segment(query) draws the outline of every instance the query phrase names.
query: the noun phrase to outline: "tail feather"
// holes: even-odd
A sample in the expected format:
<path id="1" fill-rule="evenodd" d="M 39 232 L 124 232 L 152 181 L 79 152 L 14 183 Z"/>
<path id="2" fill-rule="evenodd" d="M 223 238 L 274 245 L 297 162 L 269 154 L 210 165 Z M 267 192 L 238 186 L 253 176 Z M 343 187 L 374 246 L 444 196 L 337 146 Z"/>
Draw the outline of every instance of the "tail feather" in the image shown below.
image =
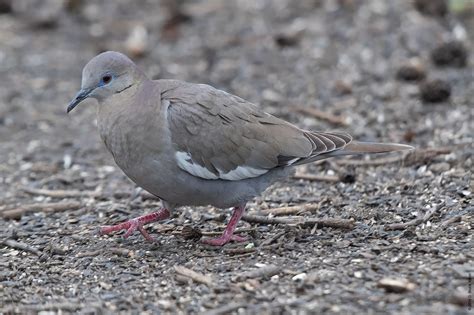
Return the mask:
<path id="1" fill-rule="evenodd" d="M 310 163 L 316 161 L 334 157 L 349 155 L 369 154 L 376 153 L 385 153 L 401 151 L 412 150 L 415 148 L 408 145 L 393 143 L 378 143 L 364 142 L 352 141 L 342 148 L 338 150 L 333 151 L 316 155 L 306 158 L 301 159 L 290 165 L 298 165 Z"/>
<path id="2" fill-rule="evenodd" d="M 393 143 L 378 143 L 364 142 L 352 141 L 343 148 L 342 150 L 338 151 L 341 155 L 365 154 L 368 153 L 383 153 L 400 151 L 411 150 L 415 148 L 408 145 Z"/>

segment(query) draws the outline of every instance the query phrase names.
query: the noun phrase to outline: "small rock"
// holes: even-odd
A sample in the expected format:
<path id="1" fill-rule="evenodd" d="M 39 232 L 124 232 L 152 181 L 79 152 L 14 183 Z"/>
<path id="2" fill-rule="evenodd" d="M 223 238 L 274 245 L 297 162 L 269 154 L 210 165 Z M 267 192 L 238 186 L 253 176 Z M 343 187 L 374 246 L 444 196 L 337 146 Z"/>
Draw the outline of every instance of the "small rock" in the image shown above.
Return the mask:
<path id="1" fill-rule="evenodd" d="M 393 293 L 401 293 L 409 291 L 411 291 L 415 288 L 415 284 L 412 283 L 405 279 L 399 278 L 384 278 L 380 280 L 379 281 L 377 285 L 377 286 L 381 288 L 385 289 L 386 292 Z"/>
<path id="2" fill-rule="evenodd" d="M 125 43 L 125 47 L 128 54 L 134 57 L 139 57 L 144 55 L 147 49 L 148 35 L 146 28 L 142 25 L 136 25 L 132 30 L 127 39 Z"/>
<path id="3" fill-rule="evenodd" d="M 182 237 L 186 240 L 190 239 L 199 240 L 202 236 L 202 235 L 201 231 L 190 226 L 183 226 L 181 233 Z"/>
<path id="4" fill-rule="evenodd" d="M 409 143 L 413 141 L 416 136 L 416 132 L 410 129 L 408 130 L 404 133 L 403 138 L 406 142 L 410 142 Z"/>
<path id="5" fill-rule="evenodd" d="M 281 47 L 287 47 L 296 46 L 299 42 L 299 38 L 297 37 L 286 34 L 277 34 L 274 39 L 276 44 Z"/>
<path id="6" fill-rule="evenodd" d="M 417 10 L 423 14 L 433 16 L 437 16 L 441 17 L 446 15 L 448 12 L 447 1 L 445 0 L 415 0 L 414 5 Z"/>
<path id="7" fill-rule="evenodd" d="M 11 1 L 13 0 L 0 0 L 0 14 L 6 14 L 11 12 L 12 10 Z"/>
<path id="8" fill-rule="evenodd" d="M 307 274 L 305 273 L 302 273 L 298 274 L 292 277 L 292 280 L 295 281 L 302 281 L 306 279 L 307 278 Z"/>
<path id="9" fill-rule="evenodd" d="M 276 44 L 280 47 L 287 47 L 294 46 L 298 45 L 306 28 L 306 24 L 296 18 L 295 22 L 290 25 L 287 29 L 283 30 L 274 36 L 274 40 Z"/>
<path id="10" fill-rule="evenodd" d="M 440 45 L 433 50 L 431 54 L 431 58 L 434 64 L 440 66 L 465 67 L 467 64 L 468 53 L 466 48 L 462 42 L 458 41 L 450 41 L 452 42 L 447 42 Z"/>
<path id="11" fill-rule="evenodd" d="M 441 163 L 437 163 L 430 165 L 430 170 L 435 173 L 442 173 L 447 171 L 451 168 L 449 163 L 445 162 L 439 162 Z"/>
<path id="12" fill-rule="evenodd" d="M 432 80 L 423 82 L 420 86 L 420 96 L 424 102 L 434 103 L 446 101 L 450 97 L 451 93 L 451 87 L 446 81 L 439 79 Z"/>
<path id="13" fill-rule="evenodd" d="M 265 89 L 262 93 L 262 98 L 266 101 L 277 103 L 283 100 L 282 96 L 277 92 L 273 90 L 269 89 Z"/>
<path id="14" fill-rule="evenodd" d="M 468 306 L 469 304 L 470 294 L 467 292 L 459 290 L 460 291 L 455 292 L 449 299 L 449 302 L 452 304 L 458 305 L 464 307 Z"/>
<path id="15" fill-rule="evenodd" d="M 340 180 L 344 183 L 354 183 L 356 181 L 356 177 L 354 173 L 350 172 L 346 172 L 340 175 Z"/>
<path id="16" fill-rule="evenodd" d="M 426 75 L 426 71 L 423 65 L 420 60 L 421 59 L 415 58 L 413 58 L 408 61 L 400 66 L 396 74 L 397 79 L 405 81 L 418 81 L 424 79 Z"/>
<path id="17" fill-rule="evenodd" d="M 334 90 L 338 95 L 342 95 L 351 94 L 352 92 L 352 85 L 350 82 L 342 80 L 336 80 L 334 83 Z"/>

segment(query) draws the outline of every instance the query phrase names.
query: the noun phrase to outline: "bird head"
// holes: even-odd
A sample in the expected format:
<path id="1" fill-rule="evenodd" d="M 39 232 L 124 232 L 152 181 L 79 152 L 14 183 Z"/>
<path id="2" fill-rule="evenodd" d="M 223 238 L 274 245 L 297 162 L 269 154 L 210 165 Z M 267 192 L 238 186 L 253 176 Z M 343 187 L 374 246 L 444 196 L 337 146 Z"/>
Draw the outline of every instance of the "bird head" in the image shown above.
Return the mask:
<path id="1" fill-rule="evenodd" d="M 111 51 L 107 51 L 96 56 L 89 61 L 84 68 L 82 74 L 82 82 L 80 90 L 69 104 L 67 108 L 68 113 L 86 98 L 94 98 L 101 102 L 107 98 L 115 94 L 120 93 L 138 83 L 146 77 L 128 57 L 120 53 Z"/>

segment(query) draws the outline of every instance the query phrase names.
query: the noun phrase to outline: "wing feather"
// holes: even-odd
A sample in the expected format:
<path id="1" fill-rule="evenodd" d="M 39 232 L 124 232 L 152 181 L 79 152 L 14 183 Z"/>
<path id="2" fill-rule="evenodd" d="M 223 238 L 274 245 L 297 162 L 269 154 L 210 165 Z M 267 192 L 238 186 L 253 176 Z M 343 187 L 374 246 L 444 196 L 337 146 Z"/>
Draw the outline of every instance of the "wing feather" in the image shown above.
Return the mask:
<path id="1" fill-rule="evenodd" d="M 340 149 L 351 141 L 351 137 L 344 133 L 329 133 L 304 131 L 284 121 L 266 113 L 254 105 L 235 96 L 208 86 L 174 81 L 178 85 L 162 92 L 162 101 L 168 101 L 167 120 L 171 134 L 171 139 L 176 153 L 175 157 L 178 166 L 183 170 L 197 177 L 210 180 L 239 180 L 261 176 L 274 168 L 300 164 L 317 156 Z"/>

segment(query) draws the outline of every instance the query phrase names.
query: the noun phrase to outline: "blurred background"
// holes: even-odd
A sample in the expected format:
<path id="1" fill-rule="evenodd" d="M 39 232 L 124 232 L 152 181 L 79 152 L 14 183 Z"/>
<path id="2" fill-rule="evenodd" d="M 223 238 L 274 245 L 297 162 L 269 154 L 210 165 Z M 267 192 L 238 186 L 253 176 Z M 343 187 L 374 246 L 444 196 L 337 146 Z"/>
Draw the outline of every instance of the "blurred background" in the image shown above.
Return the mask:
<path id="1" fill-rule="evenodd" d="M 440 313 L 466 310 L 467 298 L 465 279 L 445 270 L 446 265 L 460 264 L 474 258 L 465 251 L 472 222 L 472 182 L 474 122 L 474 0 L 359 1 L 355 0 L 246 0 L 224 1 L 123 0 L 109 1 L 65 0 L 0 0 L 0 211 L 19 206 L 57 201 L 58 197 L 25 192 L 23 188 L 78 191 L 79 210 L 55 213 L 23 211 L 12 220 L 0 217 L 1 237 L 19 239 L 40 249 L 47 268 L 28 269 L 37 262 L 35 256 L 0 247 L 0 311 L 34 309 L 47 297 L 53 302 L 75 299 L 73 311 L 94 304 L 95 309 L 124 310 L 132 306 L 150 312 L 179 309 L 183 312 L 199 312 L 226 305 L 226 301 L 251 301 L 257 310 L 329 310 L 350 312 L 368 307 L 382 311 L 390 304 L 393 311 Z M 199 257 L 201 249 L 168 234 L 158 248 L 143 244 L 138 236 L 122 246 L 131 252 L 123 257 L 107 249 L 116 238 L 87 238 L 95 225 L 117 222 L 158 204 L 143 196 L 131 203 L 127 201 L 135 188 L 116 167 L 100 141 L 95 124 L 95 101 L 89 100 L 69 115 L 65 113 L 67 104 L 80 87 L 82 67 L 96 54 L 108 50 L 124 52 L 153 79 L 177 79 L 212 85 L 251 101 L 271 113 L 305 128 L 315 130 L 345 130 L 359 140 L 401 142 L 423 149 L 429 148 L 442 150 L 409 165 L 395 164 L 386 169 L 358 169 L 333 162 L 310 166 L 302 172 L 348 177 L 343 182 L 333 183 L 295 181 L 274 189 L 250 206 L 252 210 L 329 199 L 320 206 L 319 215 L 342 216 L 368 225 L 350 236 L 333 230 L 305 235 L 306 241 L 333 237 L 343 244 L 359 242 L 359 247 L 388 246 L 377 243 L 388 234 L 379 235 L 373 222 L 395 222 L 416 217 L 419 210 L 445 199 L 450 206 L 447 217 L 468 215 L 467 223 L 448 233 L 442 228 L 429 232 L 445 238 L 438 252 L 446 252 L 446 257 L 431 255 L 425 266 L 397 266 L 397 255 L 418 239 L 407 236 L 398 250 L 388 253 L 383 268 L 366 272 L 373 277 L 354 277 L 354 267 L 337 247 L 297 244 L 281 252 L 248 255 L 218 269 L 218 262 Z M 337 273 L 317 276 L 331 293 L 328 297 L 315 282 L 296 282 L 287 274 L 276 280 L 250 283 L 236 291 L 220 293 L 202 286 L 182 287 L 166 272 L 171 265 L 194 260 L 201 271 L 218 273 L 253 266 L 261 258 L 301 272 L 326 265 L 315 258 L 327 256 Z M 376 285 L 379 276 L 390 272 L 412 280 L 420 289 L 409 296 L 383 295 Z M 210 218 L 218 213 L 214 208 L 206 215 L 185 209 L 174 222 L 198 222 L 210 230 Z M 103 258 L 76 258 L 92 248 L 101 251 Z M 425 252 L 407 252 L 402 262 L 412 262 L 411 254 L 423 261 L 429 244 Z M 258 227 L 264 235 L 278 235 L 284 228 Z M 128 285 L 134 293 L 127 297 L 118 292 Z M 142 273 L 146 271 L 160 281 L 152 284 Z M 346 254 L 373 261 L 370 257 L 360 257 L 355 247 Z M 126 285 L 116 269 L 129 272 Z M 101 192 L 102 196 L 82 194 L 81 190 Z M 417 269 L 431 275 L 420 280 Z M 300 301 L 292 306 L 283 306 L 291 300 Z M 367 240 L 373 232 L 380 238 Z M 347 273 L 335 268 L 343 264 Z"/>

